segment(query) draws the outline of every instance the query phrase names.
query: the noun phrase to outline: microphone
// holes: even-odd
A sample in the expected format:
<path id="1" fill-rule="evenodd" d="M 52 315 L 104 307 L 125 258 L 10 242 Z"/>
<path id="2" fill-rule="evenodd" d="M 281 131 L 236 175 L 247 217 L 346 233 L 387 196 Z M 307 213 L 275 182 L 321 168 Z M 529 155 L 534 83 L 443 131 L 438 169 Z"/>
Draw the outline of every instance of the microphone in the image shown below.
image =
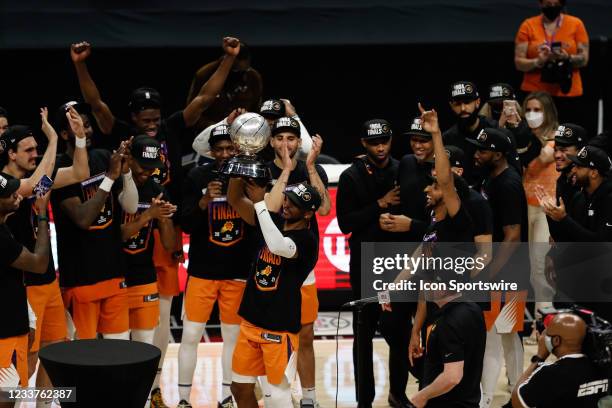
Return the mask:
<path id="1" fill-rule="evenodd" d="M 343 305 L 344 306 L 352 307 L 362 305 L 373 303 L 379 303 L 381 304 L 390 303 L 390 296 L 388 291 L 382 291 L 378 292 L 377 296 L 369 297 L 348 302 Z"/>
<path id="2" fill-rule="evenodd" d="M 363 305 L 371 303 L 378 303 L 378 297 L 376 296 L 374 297 L 369 297 L 352 301 L 345 303 L 345 305 L 349 307 L 353 307 L 359 305 Z"/>

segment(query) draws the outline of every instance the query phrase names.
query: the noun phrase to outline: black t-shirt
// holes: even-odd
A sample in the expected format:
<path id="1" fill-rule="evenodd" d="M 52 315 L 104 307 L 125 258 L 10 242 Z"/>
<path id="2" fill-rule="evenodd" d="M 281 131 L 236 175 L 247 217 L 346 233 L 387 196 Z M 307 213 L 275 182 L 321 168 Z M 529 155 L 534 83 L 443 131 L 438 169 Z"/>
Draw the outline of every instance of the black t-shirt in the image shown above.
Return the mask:
<path id="1" fill-rule="evenodd" d="M 165 169 L 157 169 L 152 176 L 153 180 L 164 186 L 172 198 L 180 205 L 181 190 L 183 177 L 182 166 L 182 159 L 180 139 L 182 135 L 186 132 L 187 127 L 184 120 L 183 110 L 174 113 L 162 120 L 161 125 L 155 138 L 161 143 L 161 155 L 160 157 L 165 164 Z M 125 140 L 142 133 L 131 124 L 116 118 L 111 133 L 111 140 L 115 141 L 116 145 L 115 150 L 121 140 Z"/>
<path id="2" fill-rule="evenodd" d="M 486 338 L 486 327 L 481 309 L 473 302 L 461 298 L 445 305 L 437 311 L 434 320 L 428 339 L 425 356 L 424 366 L 423 387 L 431 384 L 444 369 L 444 364 L 463 361 L 464 363 L 462 380 L 456 386 L 447 393 L 428 401 L 427 407 L 454 408 L 478 408 L 481 395 L 480 387 Z"/>
<path id="3" fill-rule="evenodd" d="M 462 203 L 461 204 L 459 210 L 452 218 L 449 214 L 443 219 L 437 222 L 433 216 L 432 221 L 423 237 L 423 242 L 473 242 L 474 231 L 472 218 Z"/>
<path id="4" fill-rule="evenodd" d="M 539 366 L 525 383 L 521 384 L 518 389 L 519 398 L 526 407 L 549 408 L 568 407 L 577 408 L 597 407 L 598 400 L 607 395 L 608 385 L 608 376 L 603 372 L 597 369 L 587 357 L 581 354 L 566 355 L 553 363 L 546 363 Z"/>
<path id="5" fill-rule="evenodd" d="M 7 218 L 6 223 L 16 240 L 33 253 L 36 243 L 36 236 L 38 227 L 38 223 L 36 217 L 37 213 L 35 207 L 36 196 L 33 196 L 22 199 L 18 210 Z M 48 284 L 53 282 L 56 278 L 56 274 L 52 252 L 49 250 L 50 256 L 47 271 L 43 274 L 37 274 L 23 271 L 26 286 L 32 286 Z M 9 180 L 15 178 L 8 174 L 0 172 L 3 176 Z"/>
<path id="6" fill-rule="evenodd" d="M 403 157 L 400 161 L 398 173 L 398 184 L 400 187 L 400 212 L 405 215 L 412 218 L 411 230 L 404 235 L 404 241 L 417 242 L 421 240 L 429 222 L 429 213 L 426 207 L 426 196 L 424 189 L 431 184 L 431 174 L 432 164 L 427 162 L 418 162 L 416 158 L 412 153 Z"/>
<path id="7" fill-rule="evenodd" d="M 99 186 L 105 176 L 111 153 L 105 150 L 95 149 L 88 151 L 89 159 L 90 177 L 82 182 L 61 188 L 52 193 L 51 198 L 57 237 L 58 262 L 60 275 L 60 286 L 65 287 L 84 286 L 119 277 L 124 276 L 125 272 L 125 259 L 123 255 L 120 226 L 121 222 L 119 205 L 115 198 L 122 189 L 122 177 L 116 180 L 98 216 L 87 230 L 80 229 L 61 208 L 61 201 L 77 196 L 82 203 L 95 196 Z M 64 167 L 73 160 L 66 155 L 62 155 L 57 161 L 57 167 Z"/>
<path id="8" fill-rule="evenodd" d="M 224 280 L 231 279 L 247 279 L 251 264 L 255 256 L 253 242 L 254 228 L 246 223 L 240 216 L 228 203 L 226 197 L 216 198 L 209 203 L 206 211 L 200 208 L 199 203 L 209 182 L 218 178 L 215 163 L 209 163 L 191 170 L 186 177 L 183 188 L 182 220 L 181 224 L 185 232 L 190 234 L 189 260 L 188 273 L 193 276 L 204 279 Z"/>
<path id="9" fill-rule="evenodd" d="M 153 231 L 157 226 L 156 220 L 150 220 L 140 231 L 123 243 L 123 251 L 126 256 L 127 272 L 125 276 L 125 281 L 128 287 L 147 284 L 156 282 L 157 278 L 156 270 L 153 261 L 153 249 L 155 241 Z M 138 187 L 139 200 L 137 214 L 129 214 L 121 208 L 122 216 L 122 224 L 126 224 L 134 220 L 151 206 L 152 199 L 162 193 L 166 196 L 161 199 L 168 200 L 163 187 L 156 183 L 153 179 L 149 178 L 143 185 Z"/>
<path id="10" fill-rule="evenodd" d="M 503 226 L 520 225 L 520 242 L 528 242 L 528 234 L 527 202 L 521 178 L 513 168 L 508 167 L 495 178 L 487 178 L 483 181 L 482 194 L 487 200 L 493 213 L 493 242 L 502 242 L 504 238 Z M 497 282 L 502 279 L 509 282 L 518 284 L 520 290 L 529 289 L 529 251 L 527 245 L 519 245 L 512 254 L 510 258 L 494 278 Z"/>
<path id="11" fill-rule="evenodd" d="M 487 200 L 491 208 L 493 215 L 493 242 L 502 242 L 504 238 L 503 226 L 512 225 L 521 225 L 521 242 L 527 242 L 528 234 L 527 203 L 521 177 L 513 168 L 509 167 L 493 179 L 488 177 L 484 180 L 481 194 Z"/>
<path id="12" fill-rule="evenodd" d="M 0 224 L 0 290 L 1 294 L 0 299 L 0 308 L 3 312 L 2 324 L 0 326 L 0 338 L 5 338 L 22 335 L 29 332 L 29 324 L 26 289 L 23 280 L 23 273 L 19 270 L 9 267 L 21 254 L 23 247 L 14 237 L 6 224 Z"/>
<path id="13" fill-rule="evenodd" d="M 487 235 L 493 235 L 493 215 L 489 204 L 483 196 L 472 188 L 469 188 L 469 193 L 466 199 L 462 201 L 473 222 L 473 232 L 474 236 Z"/>
<path id="14" fill-rule="evenodd" d="M 309 179 L 308 170 L 305 162 L 301 160 L 297 160 L 296 168 L 291 171 L 288 180 L 287 187 L 301 183 L 306 183 L 311 184 Z M 267 163 L 270 169 L 272 178 L 273 185 L 280 176 L 283 170 L 277 166 L 277 165 L 272 161 Z M 328 178 L 325 170 L 320 165 L 316 164 L 315 167 L 318 174 L 326 188 L 328 187 Z M 310 228 L 315 235 L 318 246 L 319 237 L 319 233 L 316 215 L 311 218 Z"/>
<path id="15" fill-rule="evenodd" d="M 249 276 L 239 311 L 239 315 L 250 323 L 262 328 L 275 331 L 298 333 L 301 326 L 301 286 L 316 264 L 317 246 L 317 240 L 310 229 L 283 231 L 283 235 L 292 239 L 297 247 L 297 258 L 288 259 L 271 253 L 265 243 L 260 249 Z"/>

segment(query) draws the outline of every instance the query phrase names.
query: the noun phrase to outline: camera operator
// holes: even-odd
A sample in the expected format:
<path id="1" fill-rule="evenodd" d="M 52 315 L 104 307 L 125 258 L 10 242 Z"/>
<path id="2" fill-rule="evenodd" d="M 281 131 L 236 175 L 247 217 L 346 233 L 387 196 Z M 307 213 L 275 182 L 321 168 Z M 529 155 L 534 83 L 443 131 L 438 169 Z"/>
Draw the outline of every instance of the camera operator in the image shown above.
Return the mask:
<path id="1" fill-rule="evenodd" d="M 606 374 L 595 366 L 586 355 L 582 353 L 584 340 L 587 333 L 587 325 L 579 316 L 569 313 L 562 313 L 555 316 L 549 325 L 539 338 L 537 354 L 532 357 L 531 364 L 521 377 L 512 394 L 512 407 L 516 408 L 535 407 L 541 408 L 552 407 L 571 407 L 576 408 L 597 406 L 597 401 L 608 393 L 608 379 Z M 551 353 L 558 359 L 553 363 L 544 363 Z"/>

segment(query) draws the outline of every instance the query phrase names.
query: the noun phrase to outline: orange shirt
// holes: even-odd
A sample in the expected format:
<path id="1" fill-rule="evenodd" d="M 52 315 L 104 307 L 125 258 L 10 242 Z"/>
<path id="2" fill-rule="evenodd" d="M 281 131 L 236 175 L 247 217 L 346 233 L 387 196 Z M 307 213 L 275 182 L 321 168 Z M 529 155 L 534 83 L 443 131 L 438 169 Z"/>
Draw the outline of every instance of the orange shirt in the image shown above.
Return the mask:
<path id="1" fill-rule="evenodd" d="M 550 196 L 555 197 L 556 187 L 556 181 L 559 174 L 556 170 L 555 161 L 547 164 L 543 164 L 537 159 L 532 160 L 524 171 L 523 180 L 524 187 L 528 205 L 539 206 L 539 203 L 535 194 L 535 187 L 538 185 L 542 186 L 543 188 Z M 554 141 L 551 141 L 546 144 L 554 149 Z"/>
<path id="2" fill-rule="evenodd" d="M 589 43 L 589 38 L 583 23 L 579 18 L 565 14 L 561 14 L 561 23 L 552 38 L 546 34 L 543 23 L 543 16 L 540 15 L 526 19 L 521 25 L 515 39 L 515 44 L 528 43 L 527 58 L 536 58 L 538 55 L 538 50 L 541 45 L 545 44 L 549 45 L 553 42 L 562 42 L 563 49 L 569 54 L 573 55 L 577 54 L 577 43 Z M 559 84 L 541 83 L 541 69 L 536 69 L 532 71 L 524 73 L 523 81 L 521 85 L 521 89 L 529 92 L 541 90 L 546 91 L 554 96 L 569 97 L 581 96 L 583 93 L 583 88 L 579 69 L 574 69 L 572 77 L 572 86 L 568 94 L 562 94 Z"/>

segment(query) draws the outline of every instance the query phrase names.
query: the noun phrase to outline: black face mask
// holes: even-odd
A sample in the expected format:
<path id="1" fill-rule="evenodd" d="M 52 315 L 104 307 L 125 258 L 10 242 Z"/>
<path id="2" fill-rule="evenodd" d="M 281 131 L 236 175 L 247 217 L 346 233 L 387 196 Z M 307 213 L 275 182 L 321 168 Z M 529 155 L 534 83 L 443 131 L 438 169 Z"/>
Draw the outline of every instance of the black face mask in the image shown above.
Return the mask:
<path id="1" fill-rule="evenodd" d="M 546 6 L 541 8 L 541 10 L 544 15 L 549 21 L 553 21 L 558 18 L 561 13 L 563 6 L 559 5 L 557 6 Z"/>
<path id="2" fill-rule="evenodd" d="M 462 129 L 466 129 L 472 126 L 477 121 L 478 117 L 478 109 L 475 110 L 475 111 L 470 114 L 470 116 L 466 117 L 462 117 L 458 115 L 457 116 L 458 126 Z"/>
<path id="3" fill-rule="evenodd" d="M 495 121 L 499 121 L 502 111 L 497 109 L 491 108 L 491 114 L 493 119 L 495 119 Z"/>

